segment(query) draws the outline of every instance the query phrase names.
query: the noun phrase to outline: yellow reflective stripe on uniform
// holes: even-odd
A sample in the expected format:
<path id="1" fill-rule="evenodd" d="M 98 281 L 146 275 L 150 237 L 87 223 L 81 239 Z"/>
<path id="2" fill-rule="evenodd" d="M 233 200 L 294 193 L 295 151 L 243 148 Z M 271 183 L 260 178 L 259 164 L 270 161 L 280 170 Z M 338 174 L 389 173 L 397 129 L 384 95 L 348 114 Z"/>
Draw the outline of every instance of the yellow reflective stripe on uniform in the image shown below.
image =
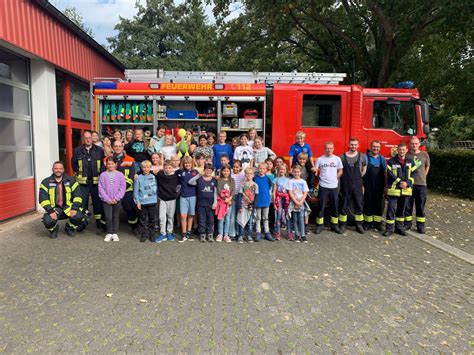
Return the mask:
<path id="1" fill-rule="evenodd" d="M 72 186 L 71 189 L 73 192 L 74 192 L 79 185 L 76 181 Z"/>
<path id="2" fill-rule="evenodd" d="M 405 219 L 405 221 L 409 221 L 409 222 L 413 221 L 413 216 L 406 216 Z"/>
<path id="3" fill-rule="evenodd" d="M 405 220 L 405 218 L 403 217 L 396 217 L 396 219 L 394 219 L 398 222 L 404 222 Z"/>
<path id="4" fill-rule="evenodd" d="M 385 223 L 386 221 L 386 224 L 394 224 L 395 222 L 395 220 L 390 220 L 386 219 Z"/>
<path id="5" fill-rule="evenodd" d="M 43 184 L 41 184 L 40 187 L 40 189 L 44 190 L 47 194 L 48 192 L 48 188 Z"/>
<path id="6" fill-rule="evenodd" d="M 73 202 L 74 203 L 80 203 L 81 205 L 82 201 L 82 198 L 78 196 L 79 197 L 74 197 Z"/>
<path id="7" fill-rule="evenodd" d="M 62 211 L 68 216 L 70 216 L 71 207 L 68 207 Z"/>
<path id="8" fill-rule="evenodd" d="M 355 215 L 354 216 L 356 222 L 362 222 L 364 219 L 362 214 L 358 215 L 357 214 Z"/>
<path id="9" fill-rule="evenodd" d="M 426 218 L 424 217 L 416 217 L 416 222 L 424 223 L 426 222 Z"/>
<path id="10" fill-rule="evenodd" d="M 128 220 L 129 225 L 130 224 L 134 224 L 138 223 L 138 219 L 137 218 L 133 220 Z"/>
<path id="11" fill-rule="evenodd" d="M 65 186 L 66 196 L 66 204 L 69 205 L 71 204 L 70 199 L 71 201 L 71 190 L 70 186 Z"/>
<path id="12" fill-rule="evenodd" d="M 96 161 L 97 163 L 97 173 L 99 174 L 100 173 L 101 161 L 100 159 Z"/>
<path id="13" fill-rule="evenodd" d="M 68 226 L 74 229 L 78 229 L 76 228 L 79 227 L 73 224 L 68 220 L 68 223 L 67 221 Z"/>
<path id="14" fill-rule="evenodd" d="M 339 215 L 338 221 L 339 220 L 341 222 L 347 222 L 347 215 Z M 336 222 L 332 222 L 332 221 L 331 219 L 331 223 L 338 223 Z"/>
<path id="15" fill-rule="evenodd" d="M 331 217 L 331 224 L 338 224 L 339 221 L 337 217 Z"/>
<path id="16" fill-rule="evenodd" d="M 83 168 L 82 160 L 78 160 L 78 175 L 81 176 L 82 176 Z"/>
<path id="17" fill-rule="evenodd" d="M 401 195 L 404 196 L 411 196 L 412 194 L 412 188 L 405 188 L 407 189 L 402 189 L 401 191 Z"/>
<path id="18" fill-rule="evenodd" d="M 316 224 L 323 224 L 324 222 L 324 218 L 321 218 L 317 217 L 316 220 Z"/>
<path id="19" fill-rule="evenodd" d="M 101 218 L 101 214 L 95 214 L 94 217 L 97 221 L 98 220 Z"/>
<path id="20" fill-rule="evenodd" d="M 53 208 L 55 205 L 55 188 L 50 188 L 49 190 L 49 194 L 51 205 Z"/>
<path id="21" fill-rule="evenodd" d="M 44 207 L 48 205 L 52 205 L 51 204 L 49 200 L 45 200 L 40 203 L 41 207 Z"/>
<path id="22" fill-rule="evenodd" d="M 374 217 L 372 216 L 364 215 L 364 218 L 365 222 L 369 222 L 369 223 L 374 221 Z"/>
<path id="23" fill-rule="evenodd" d="M 99 177 L 93 177 L 93 183 L 96 184 L 98 183 L 99 179 Z"/>
<path id="24" fill-rule="evenodd" d="M 374 217 L 374 222 L 382 222 L 383 219 L 382 216 L 374 216 L 373 219 Z"/>

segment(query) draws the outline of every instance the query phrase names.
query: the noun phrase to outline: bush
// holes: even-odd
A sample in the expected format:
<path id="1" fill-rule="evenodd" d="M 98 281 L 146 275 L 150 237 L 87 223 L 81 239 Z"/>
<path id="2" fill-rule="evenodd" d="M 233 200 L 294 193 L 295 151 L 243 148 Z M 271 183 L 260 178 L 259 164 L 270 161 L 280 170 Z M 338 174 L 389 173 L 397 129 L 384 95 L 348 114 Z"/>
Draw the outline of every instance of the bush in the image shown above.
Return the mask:
<path id="1" fill-rule="evenodd" d="M 427 151 L 430 155 L 431 166 L 428 178 L 428 184 L 429 188 L 433 188 L 442 191 L 453 193 L 460 194 L 467 198 L 474 199 L 474 151 L 470 150 L 445 150 L 435 149 Z"/>

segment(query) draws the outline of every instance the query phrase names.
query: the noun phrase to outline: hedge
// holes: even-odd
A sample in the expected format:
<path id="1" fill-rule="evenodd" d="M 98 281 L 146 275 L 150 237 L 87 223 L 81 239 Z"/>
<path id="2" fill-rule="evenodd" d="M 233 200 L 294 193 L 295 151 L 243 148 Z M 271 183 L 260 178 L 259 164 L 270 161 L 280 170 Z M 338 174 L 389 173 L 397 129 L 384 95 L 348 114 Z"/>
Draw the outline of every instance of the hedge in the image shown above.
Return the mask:
<path id="1" fill-rule="evenodd" d="M 430 156 L 431 166 L 428 178 L 428 187 L 442 191 L 452 193 L 459 194 L 467 198 L 474 199 L 474 150 L 450 150 L 430 149 L 428 152 Z"/>

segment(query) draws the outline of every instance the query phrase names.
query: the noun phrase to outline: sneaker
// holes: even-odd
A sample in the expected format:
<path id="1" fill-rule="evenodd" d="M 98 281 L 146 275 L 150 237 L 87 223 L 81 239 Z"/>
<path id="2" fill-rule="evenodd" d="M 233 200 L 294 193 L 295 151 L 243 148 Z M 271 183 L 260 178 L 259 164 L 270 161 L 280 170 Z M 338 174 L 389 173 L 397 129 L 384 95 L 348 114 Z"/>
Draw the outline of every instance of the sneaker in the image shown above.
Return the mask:
<path id="1" fill-rule="evenodd" d="M 275 232 L 274 236 L 275 240 L 279 241 L 281 240 L 281 236 L 280 232 Z"/>
<path id="2" fill-rule="evenodd" d="M 217 242 L 222 242 L 223 238 L 223 236 L 219 234 L 218 236 L 217 234 L 216 241 Z"/>
<path id="3" fill-rule="evenodd" d="M 117 234 L 113 234 L 112 237 L 112 241 L 117 242 L 119 241 L 119 238 Z"/>
<path id="4" fill-rule="evenodd" d="M 204 235 L 200 235 L 200 242 L 206 242 L 206 236 Z"/>
<path id="5" fill-rule="evenodd" d="M 241 236 L 239 236 L 237 240 L 237 243 L 242 244 L 243 244 L 243 237 Z"/>
<path id="6" fill-rule="evenodd" d="M 104 239 L 104 242 L 108 242 L 112 241 L 113 235 L 111 234 L 107 234 Z"/>
<path id="7" fill-rule="evenodd" d="M 288 232 L 287 236 L 287 240 L 290 241 L 294 241 L 294 234 L 292 232 Z"/>
<path id="8" fill-rule="evenodd" d="M 166 241 L 167 239 L 166 235 L 162 234 L 161 233 L 159 237 L 155 239 L 155 243 L 160 243 Z"/>
<path id="9" fill-rule="evenodd" d="M 50 232 L 49 237 L 50 239 L 54 239 L 58 237 L 59 226 L 57 224 L 56 227 L 51 231 Z"/>
<path id="10" fill-rule="evenodd" d="M 281 230 L 286 230 L 287 228 L 286 224 L 282 224 L 281 226 Z"/>
<path id="11" fill-rule="evenodd" d="M 263 235 L 259 232 L 257 232 L 254 240 L 255 242 L 259 242 L 261 240 L 262 236 Z"/>
<path id="12" fill-rule="evenodd" d="M 250 235 L 246 237 L 248 243 L 253 243 L 254 241 L 252 237 L 252 235 L 251 237 Z"/>
<path id="13" fill-rule="evenodd" d="M 272 234 L 268 232 L 266 233 L 265 234 L 265 238 L 267 241 L 274 242 L 275 240 L 275 238 L 271 235 Z"/>
<path id="14" fill-rule="evenodd" d="M 174 237 L 173 233 L 169 233 L 166 235 L 166 239 L 169 241 L 174 241 Z"/>
<path id="15" fill-rule="evenodd" d="M 300 236 L 295 236 L 294 241 L 298 243 L 300 242 L 301 238 Z"/>
<path id="16" fill-rule="evenodd" d="M 208 242 L 214 242 L 214 239 L 213 234 L 208 234 L 207 238 L 208 240 Z"/>
<path id="17" fill-rule="evenodd" d="M 225 235 L 223 239 L 224 241 L 225 242 L 230 243 L 231 242 L 231 238 L 230 237 L 226 235 L 226 237 Z"/>
<path id="18" fill-rule="evenodd" d="M 177 241 L 180 243 L 182 243 L 188 240 L 187 235 L 187 233 L 183 233 L 181 239 Z"/>
<path id="19" fill-rule="evenodd" d="M 301 239 L 302 242 L 304 243 L 308 243 L 307 237 L 306 236 L 302 236 Z"/>
<path id="20" fill-rule="evenodd" d="M 189 230 L 186 234 L 187 240 L 190 241 L 194 241 L 194 236 L 192 232 L 190 231 Z"/>
<path id="21" fill-rule="evenodd" d="M 323 231 L 324 227 L 324 225 L 322 224 L 318 224 L 315 231 L 315 234 L 319 234 Z"/>

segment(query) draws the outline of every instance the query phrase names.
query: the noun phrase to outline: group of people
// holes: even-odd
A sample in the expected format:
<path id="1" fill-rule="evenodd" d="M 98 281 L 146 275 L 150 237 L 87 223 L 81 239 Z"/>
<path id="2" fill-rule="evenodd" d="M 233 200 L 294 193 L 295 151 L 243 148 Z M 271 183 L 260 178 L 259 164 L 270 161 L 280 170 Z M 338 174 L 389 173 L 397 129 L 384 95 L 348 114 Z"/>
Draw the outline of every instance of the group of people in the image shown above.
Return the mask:
<path id="1" fill-rule="evenodd" d="M 398 144 L 397 155 L 387 160 L 380 153 L 380 141 L 373 141 L 367 155 L 359 152 L 359 141 L 353 137 L 349 142 L 349 150 L 340 156 L 334 155 L 333 142 L 325 142 L 325 154 L 315 160 L 303 131 L 296 132 L 296 142 L 290 147 L 288 165 L 283 157 L 278 157 L 252 129 L 228 145 L 226 131 L 219 132 L 217 141 L 215 135 L 200 135 L 195 143 L 193 136 L 186 134 L 186 153 L 179 156 L 175 136 L 166 133 L 168 128 L 160 126 L 152 138 L 147 140 L 142 129 L 136 129 L 124 138 L 119 130 L 100 141 L 96 132 L 87 131 L 83 132 L 83 144 L 74 150 L 71 164 L 75 177 L 65 175 L 64 163 L 58 161 L 53 164 L 51 176 L 43 180 L 40 186 L 39 201 L 45 212 L 43 222 L 53 239 L 58 236 L 59 220 L 66 219 L 65 232 L 72 237 L 87 227 L 91 215 L 88 210 L 90 196 L 98 235 L 105 235 L 104 242 L 118 241 L 119 217 L 122 208 L 127 215 L 128 223 L 141 242 L 149 240 L 153 242 L 174 241 L 179 227 L 179 242 L 192 241 L 196 235 L 201 242 L 257 242 L 263 239 L 270 241 L 280 240 L 285 232 L 289 241 L 307 242 L 309 216 L 314 208 L 316 216 L 316 235 L 323 231 L 327 212 L 332 232 L 343 234 L 352 208 L 357 232 L 362 233 L 372 228 L 381 231 L 386 197 L 388 201 L 383 236 L 389 236 L 395 232 L 402 235 L 411 228 L 413 205 L 416 205 L 416 225 L 419 233 L 425 233 L 426 176 L 429 170 L 429 155 L 420 149 L 418 137 L 411 137 L 409 153 L 405 143 Z M 311 203 L 317 194 L 318 208 Z M 213 228 L 217 221 L 217 233 Z"/>

